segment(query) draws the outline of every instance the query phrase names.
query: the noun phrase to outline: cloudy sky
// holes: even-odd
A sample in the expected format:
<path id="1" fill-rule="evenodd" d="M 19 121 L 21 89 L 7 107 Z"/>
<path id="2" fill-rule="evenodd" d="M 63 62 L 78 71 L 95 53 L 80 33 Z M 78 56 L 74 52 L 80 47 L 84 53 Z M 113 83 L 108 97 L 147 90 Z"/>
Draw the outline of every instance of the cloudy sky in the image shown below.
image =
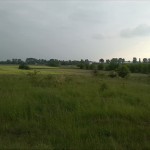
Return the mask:
<path id="1" fill-rule="evenodd" d="M 112 0 L 101 1 L 99 0 L 54 0 L 56 1 L 48 0 L 0 0 L 0 60 L 4 60 L 14 58 L 19 58 L 24 59 L 28 57 L 41 58 L 47 59 L 54 58 L 63 60 L 75 59 L 73 60 L 87 59 L 97 61 L 101 58 L 117 58 L 121 57 L 127 59 L 132 60 L 132 57 L 143 58 L 150 58 L 150 2 L 146 1 Z"/>

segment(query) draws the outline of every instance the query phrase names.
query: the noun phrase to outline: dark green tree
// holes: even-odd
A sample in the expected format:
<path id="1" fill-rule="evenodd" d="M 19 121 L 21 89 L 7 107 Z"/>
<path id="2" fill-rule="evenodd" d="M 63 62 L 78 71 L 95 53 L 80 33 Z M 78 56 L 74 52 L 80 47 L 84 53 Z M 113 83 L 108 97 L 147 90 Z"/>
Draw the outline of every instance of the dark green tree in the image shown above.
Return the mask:
<path id="1" fill-rule="evenodd" d="M 50 59 L 48 63 L 48 66 L 56 67 L 60 66 L 60 64 L 59 60 L 55 59 Z"/>

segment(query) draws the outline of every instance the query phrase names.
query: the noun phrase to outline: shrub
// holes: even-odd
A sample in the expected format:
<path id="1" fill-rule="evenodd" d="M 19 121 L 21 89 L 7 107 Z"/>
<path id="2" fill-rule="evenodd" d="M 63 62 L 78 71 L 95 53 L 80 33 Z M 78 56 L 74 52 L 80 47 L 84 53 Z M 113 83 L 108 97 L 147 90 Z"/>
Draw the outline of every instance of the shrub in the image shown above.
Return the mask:
<path id="1" fill-rule="evenodd" d="M 28 65 L 24 64 L 20 64 L 19 67 L 19 69 L 29 70 L 30 68 Z"/>
<path id="2" fill-rule="evenodd" d="M 130 72 L 128 67 L 125 65 L 123 65 L 119 67 L 117 71 L 119 76 L 123 78 L 129 75 Z"/>
<path id="3" fill-rule="evenodd" d="M 98 71 L 99 70 L 95 69 L 93 70 L 92 71 L 93 75 L 96 76 L 98 75 Z"/>
<path id="4" fill-rule="evenodd" d="M 27 75 L 28 76 L 32 78 L 38 77 L 37 76 L 37 75 L 40 71 L 35 70 L 32 72 L 28 72 Z"/>
<path id="5" fill-rule="evenodd" d="M 42 85 L 42 77 L 41 79 L 38 75 L 39 71 L 35 70 L 32 72 L 28 72 L 27 75 L 28 76 L 30 81 L 33 86 L 38 86 Z"/>
<path id="6" fill-rule="evenodd" d="M 100 87 L 100 91 L 103 91 L 108 89 L 108 85 L 106 83 L 102 83 Z"/>
<path id="7" fill-rule="evenodd" d="M 98 64 L 98 70 L 103 70 L 104 68 L 104 64 Z"/>
<path id="8" fill-rule="evenodd" d="M 113 70 L 113 71 L 110 72 L 109 75 L 112 79 L 113 78 L 118 76 L 117 72 Z"/>
<path id="9" fill-rule="evenodd" d="M 96 63 L 95 65 L 94 63 L 90 65 L 90 69 L 92 70 L 96 70 L 97 68 Z"/>

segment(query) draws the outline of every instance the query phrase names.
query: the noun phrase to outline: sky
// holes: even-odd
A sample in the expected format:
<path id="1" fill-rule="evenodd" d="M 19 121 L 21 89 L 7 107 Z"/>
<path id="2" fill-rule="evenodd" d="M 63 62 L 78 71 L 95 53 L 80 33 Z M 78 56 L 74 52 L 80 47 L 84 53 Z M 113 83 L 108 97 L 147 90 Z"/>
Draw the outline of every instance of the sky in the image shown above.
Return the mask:
<path id="1" fill-rule="evenodd" d="M 150 1 L 130 0 L 89 0 L 25 0 L 0 0 L 0 60 L 3 60 L 15 58 L 20 58 L 24 60 L 30 57 L 41 59 L 46 59 L 48 60 L 52 58 L 63 60 L 73 60 L 88 59 L 93 61 L 97 61 L 101 58 L 105 59 L 118 58 L 124 58 L 131 61 L 133 57 L 142 58 L 150 58 Z"/>

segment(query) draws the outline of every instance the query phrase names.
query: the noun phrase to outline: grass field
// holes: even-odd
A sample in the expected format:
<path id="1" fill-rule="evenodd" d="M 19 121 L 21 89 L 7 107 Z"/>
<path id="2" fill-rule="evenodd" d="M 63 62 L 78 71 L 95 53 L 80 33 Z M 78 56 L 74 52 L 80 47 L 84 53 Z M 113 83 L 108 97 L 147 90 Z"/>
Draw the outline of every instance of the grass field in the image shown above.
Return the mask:
<path id="1" fill-rule="evenodd" d="M 89 71 L 76 69 L 51 68 L 40 66 L 32 66 L 33 69 L 29 71 L 18 70 L 18 66 L 0 66 L 0 149 L 35 149 L 66 150 L 70 149 L 77 150 L 95 149 L 102 150 L 150 150 L 150 76 L 146 75 L 132 74 L 128 79 L 114 78 L 109 78 L 105 72 L 99 72 L 99 75 L 95 76 Z M 33 73 L 35 68 L 38 72 L 37 74 Z"/>
<path id="2" fill-rule="evenodd" d="M 37 73 L 42 75 L 55 74 L 74 74 L 78 75 L 85 74 L 89 74 L 89 71 L 86 70 L 72 69 L 69 68 L 69 69 L 61 67 L 56 67 L 40 66 L 30 65 L 31 70 L 24 70 L 18 69 L 18 65 L 0 65 L 0 74 L 6 75 L 10 74 L 8 75 L 25 75 L 31 72 L 31 73 L 35 70 L 39 72 Z"/>

